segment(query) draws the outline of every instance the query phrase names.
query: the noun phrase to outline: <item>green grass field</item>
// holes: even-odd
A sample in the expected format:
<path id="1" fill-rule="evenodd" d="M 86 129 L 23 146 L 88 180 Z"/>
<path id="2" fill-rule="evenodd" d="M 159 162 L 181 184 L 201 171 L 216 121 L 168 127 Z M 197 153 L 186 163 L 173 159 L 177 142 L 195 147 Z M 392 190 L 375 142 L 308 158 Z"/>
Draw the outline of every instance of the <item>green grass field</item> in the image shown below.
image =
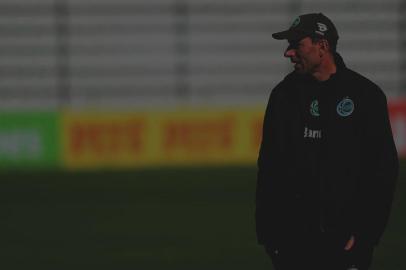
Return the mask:
<path id="1" fill-rule="evenodd" d="M 92 172 L 72 173 L 48 172 L 0 173 L 1 226 L 0 253 L 2 269 L 51 269 L 55 270 L 68 269 L 146 269 L 206 270 L 243 269 L 272 269 L 271 263 L 261 247 L 256 244 L 254 225 L 254 200 L 256 171 L 254 167 L 224 168 L 173 168 L 119 172 Z M 405 270 L 406 266 L 402 256 L 406 240 L 405 198 L 406 186 L 406 162 L 402 169 L 392 216 L 387 232 L 375 255 L 374 270 Z"/>

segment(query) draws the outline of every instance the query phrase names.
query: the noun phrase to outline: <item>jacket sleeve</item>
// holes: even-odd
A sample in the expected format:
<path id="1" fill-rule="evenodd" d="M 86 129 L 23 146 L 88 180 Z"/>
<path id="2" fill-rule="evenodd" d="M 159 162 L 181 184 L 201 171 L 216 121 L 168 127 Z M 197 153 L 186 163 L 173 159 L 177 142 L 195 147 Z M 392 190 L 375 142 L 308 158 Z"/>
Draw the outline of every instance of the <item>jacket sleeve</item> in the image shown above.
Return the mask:
<path id="1" fill-rule="evenodd" d="M 256 211 L 255 211 L 257 239 L 259 244 L 268 244 L 270 236 L 274 230 L 272 229 L 273 223 L 271 219 L 271 215 L 275 215 L 274 210 L 269 207 L 276 204 L 272 202 L 275 198 L 271 193 L 273 189 L 271 188 L 272 182 L 278 176 L 280 169 L 278 163 L 279 163 L 281 150 L 280 149 L 281 145 L 278 134 L 281 132 L 278 129 L 278 85 L 272 92 L 265 113 L 263 125 L 262 138 L 257 165 L 258 165 L 256 195 Z"/>
<path id="2" fill-rule="evenodd" d="M 361 149 L 362 153 L 361 170 L 362 175 L 360 175 L 358 191 L 356 200 L 355 211 L 352 216 L 355 221 L 352 232 L 360 243 L 377 244 L 382 235 L 387 224 L 394 195 L 395 185 L 398 174 L 398 157 L 392 134 L 389 118 L 386 98 L 383 92 L 377 87 L 374 91 L 368 92 L 368 96 L 365 102 L 362 114 L 362 140 Z"/>

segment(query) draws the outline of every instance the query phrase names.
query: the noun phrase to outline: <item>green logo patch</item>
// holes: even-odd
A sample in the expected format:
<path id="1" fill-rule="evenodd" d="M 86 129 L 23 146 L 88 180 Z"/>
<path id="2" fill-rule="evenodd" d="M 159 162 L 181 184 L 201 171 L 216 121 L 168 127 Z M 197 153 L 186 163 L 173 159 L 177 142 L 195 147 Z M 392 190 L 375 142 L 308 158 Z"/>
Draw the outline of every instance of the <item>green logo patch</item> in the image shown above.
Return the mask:
<path id="1" fill-rule="evenodd" d="M 319 111 L 319 107 L 318 100 L 314 100 L 314 102 L 313 100 L 310 106 L 310 112 L 312 116 L 319 117 L 320 115 Z"/>
<path id="2" fill-rule="evenodd" d="M 300 24 L 300 20 L 301 22 L 300 17 L 297 17 L 292 24 L 291 27 L 295 27 Z"/>

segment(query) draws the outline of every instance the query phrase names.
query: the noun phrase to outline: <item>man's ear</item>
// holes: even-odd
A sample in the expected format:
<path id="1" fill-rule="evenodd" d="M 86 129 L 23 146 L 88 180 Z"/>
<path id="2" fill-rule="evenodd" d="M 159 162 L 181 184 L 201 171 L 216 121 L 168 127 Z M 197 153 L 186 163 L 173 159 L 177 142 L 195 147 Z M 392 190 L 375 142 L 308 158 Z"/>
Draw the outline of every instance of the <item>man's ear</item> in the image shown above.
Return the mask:
<path id="1" fill-rule="evenodd" d="M 328 53 L 330 50 L 330 46 L 328 41 L 324 39 L 322 39 L 319 41 L 320 47 L 320 53 Z"/>

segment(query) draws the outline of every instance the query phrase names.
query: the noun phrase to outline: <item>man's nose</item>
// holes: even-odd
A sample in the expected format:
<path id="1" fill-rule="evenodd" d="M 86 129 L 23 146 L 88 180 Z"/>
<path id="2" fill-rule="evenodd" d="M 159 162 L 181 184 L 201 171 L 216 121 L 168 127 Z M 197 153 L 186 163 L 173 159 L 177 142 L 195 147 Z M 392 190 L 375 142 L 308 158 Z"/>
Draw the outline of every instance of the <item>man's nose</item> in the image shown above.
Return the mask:
<path id="1" fill-rule="evenodd" d="M 284 56 L 289 58 L 290 57 L 296 56 L 295 55 L 296 52 L 295 49 L 289 46 L 285 51 L 284 54 Z"/>
<path id="2" fill-rule="evenodd" d="M 286 57 L 291 57 L 295 56 L 296 50 L 292 47 L 294 46 L 289 45 L 286 49 L 284 54 L 282 54 Z"/>

